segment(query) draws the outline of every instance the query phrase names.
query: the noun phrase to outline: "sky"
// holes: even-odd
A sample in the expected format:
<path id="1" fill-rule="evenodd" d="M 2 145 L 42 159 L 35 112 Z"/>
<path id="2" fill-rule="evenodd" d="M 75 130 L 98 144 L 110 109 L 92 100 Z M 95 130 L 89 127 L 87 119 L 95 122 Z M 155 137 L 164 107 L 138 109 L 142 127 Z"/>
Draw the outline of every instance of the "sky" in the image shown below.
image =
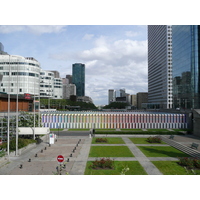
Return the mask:
<path id="1" fill-rule="evenodd" d="M 12 55 L 18 55 L 26 57 L 33 57 L 40 62 L 41 68 L 45 70 L 57 70 L 60 74 L 61 78 L 63 78 L 68 74 L 72 74 L 72 64 L 77 63 L 85 63 L 85 95 L 91 97 L 95 105 L 108 105 L 108 89 L 120 89 L 125 88 L 127 94 L 135 94 L 138 92 L 148 92 L 147 69 L 147 25 L 0 25 L 0 41 L 4 46 L 4 51 Z"/>

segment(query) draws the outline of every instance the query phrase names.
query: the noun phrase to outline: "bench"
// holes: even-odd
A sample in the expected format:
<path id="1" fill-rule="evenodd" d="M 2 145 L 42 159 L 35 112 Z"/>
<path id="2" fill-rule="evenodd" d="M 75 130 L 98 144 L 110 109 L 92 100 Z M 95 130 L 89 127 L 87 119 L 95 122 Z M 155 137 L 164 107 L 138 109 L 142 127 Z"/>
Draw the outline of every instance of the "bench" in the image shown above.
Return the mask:
<path id="1" fill-rule="evenodd" d="M 191 148 L 196 148 L 197 149 L 199 145 L 195 143 L 192 143 L 191 146 Z"/>
<path id="2" fill-rule="evenodd" d="M 174 135 L 170 135 L 169 139 L 174 139 Z"/>

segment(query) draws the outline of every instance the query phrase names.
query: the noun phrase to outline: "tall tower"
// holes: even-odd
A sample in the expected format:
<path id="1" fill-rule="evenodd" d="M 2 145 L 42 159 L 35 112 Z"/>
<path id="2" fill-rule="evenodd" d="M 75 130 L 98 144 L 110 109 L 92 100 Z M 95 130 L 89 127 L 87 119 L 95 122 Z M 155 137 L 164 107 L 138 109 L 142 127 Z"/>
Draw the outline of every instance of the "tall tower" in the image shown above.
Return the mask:
<path id="1" fill-rule="evenodd" d="M 148 103 L 157 104 L 159 104 L 161 108 L 168 108 L 166 109 L 172 108 L 172 103 L 173 105 L 172 98 L 172 27 L 168 25 L 149 25 L 148 28 Z"/>
<path id="2" fill-rule="evenodd" d="M 174 108 L 195 109 L 200 109 L 200 26 L 198 25 L 172 25 L 173 48 L 173 66 L 172 64 L 173 70 L 173 102 Z"/>
<path id="3" fill-rule="evenodd" d="M 79 96 L 85 96 L 85 64 L 80 63 L 76 63 L 72 65 L 72 83 L 76 85 L 76 95 Z"/>

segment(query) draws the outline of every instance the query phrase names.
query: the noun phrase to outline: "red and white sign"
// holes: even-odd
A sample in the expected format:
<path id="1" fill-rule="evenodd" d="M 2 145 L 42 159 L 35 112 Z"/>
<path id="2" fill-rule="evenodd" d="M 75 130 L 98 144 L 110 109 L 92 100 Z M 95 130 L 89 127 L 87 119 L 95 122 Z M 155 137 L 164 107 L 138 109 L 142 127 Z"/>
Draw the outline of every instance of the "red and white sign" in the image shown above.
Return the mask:
<path id="1" fill-rule="evenodd" d="M 62 155 L 58 155 L 60 156 L 57 156 L 57 161 L 59 162 L 63 162 L 64 161 L 64 157 Z"/>

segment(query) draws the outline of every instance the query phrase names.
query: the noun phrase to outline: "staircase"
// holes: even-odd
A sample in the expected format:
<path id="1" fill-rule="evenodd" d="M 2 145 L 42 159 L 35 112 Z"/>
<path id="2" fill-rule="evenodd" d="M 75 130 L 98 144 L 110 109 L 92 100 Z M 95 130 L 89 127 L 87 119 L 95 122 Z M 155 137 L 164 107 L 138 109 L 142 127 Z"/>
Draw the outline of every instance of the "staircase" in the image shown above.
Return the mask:
<path id="1" fill-rule="evenodd" d="M 171 139 L 169 139 L 165 137 L 160 135 L 159 138 L 160 138 L 169 145 L 187 154 L 191 156 L 191 157 L 200 158 L 200 152 L 191 148 L 186 146 L 174 141 Z"/>

